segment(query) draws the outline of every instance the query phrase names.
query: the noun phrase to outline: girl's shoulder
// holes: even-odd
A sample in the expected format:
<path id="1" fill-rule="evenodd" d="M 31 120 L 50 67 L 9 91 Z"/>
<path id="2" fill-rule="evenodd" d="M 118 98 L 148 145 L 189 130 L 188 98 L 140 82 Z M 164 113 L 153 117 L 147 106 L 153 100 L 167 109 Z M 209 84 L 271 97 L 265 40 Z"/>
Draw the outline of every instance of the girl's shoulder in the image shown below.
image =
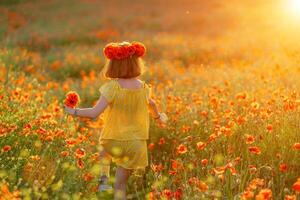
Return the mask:
<path id="1" fill-rule="evenodd" d="M 99 89 L 100 93 L 108 100 L 108 102 L 114 101 L 113 100 L 116 94 L 116 91 L 119 89 L 118 84 L 115 80 L 110 80 L 102 84 L 100 88 Z"/>
<path id="2" fill-rule="evenodd" d="M 118 84 L 116 80 L 112 79 L 109 80 L 105 82 L 101 85 L 99 90 L 101 91 L 102 90 L 114 90 L 118 89 Z"/>
<path id="3" fill-rule="evenodd" d="M 118 83 L 116 79 L 111 79 L 106 81 L 102 84 L 104 85 L 111 86 L 111 87 L 116 86 L 118 86 Z"/>

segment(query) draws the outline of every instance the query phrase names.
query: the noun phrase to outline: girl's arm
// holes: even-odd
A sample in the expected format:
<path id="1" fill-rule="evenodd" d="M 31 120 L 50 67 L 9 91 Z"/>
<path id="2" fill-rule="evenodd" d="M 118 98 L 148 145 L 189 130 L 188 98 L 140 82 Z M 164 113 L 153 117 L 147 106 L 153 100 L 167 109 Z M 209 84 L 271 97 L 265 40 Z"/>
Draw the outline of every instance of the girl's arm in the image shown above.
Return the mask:
<path id="1" fill-rule="evenodd" d="M 158 110 L 157 106 L 155 102 L 151 97 L 149 100 L 149 102 L 150 110 L 153 116 L 157 123 L 161 124 L 161 125 L 166 123 L 168 119 L 168 118 L 165 113 L 160 113 Z"/>
<path id="2" fill-rule="evenodd" d="M 155 102 L 151 97 L 149 100 L 149 102 L 150 110 L 154 118 L 159 118 L 159 114 L 157 106 Z"/>
<path id="3" fill-rule="evenodd" d="M 106 108 L 108 106 L 108 102 L 104 96 L 100 96 L 100 97 L 95 106 L 91 108 L 76 108 L 76 116 L 92 118 L 92 119 L 96 119 Z M 74 115 L 75 113 L 75 109 L 65 106 L 65 111 L 70 114 Z"/>

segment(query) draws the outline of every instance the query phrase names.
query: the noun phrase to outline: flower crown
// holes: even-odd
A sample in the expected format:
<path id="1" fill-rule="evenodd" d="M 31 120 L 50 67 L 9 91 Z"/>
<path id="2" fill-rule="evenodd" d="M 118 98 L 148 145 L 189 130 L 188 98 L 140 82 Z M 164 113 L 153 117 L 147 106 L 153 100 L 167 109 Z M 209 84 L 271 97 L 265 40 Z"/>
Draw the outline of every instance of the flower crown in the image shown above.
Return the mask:
<path id="1" fill-rule="evenodd" d="M 136 55 L 137 57 L 141 57 L 145 54 L 146 50 L 145 45 L 139 42 L 133 42 L 131 43 L 127 42 L 123 42 L 121 43 L 110 43 L 105 46 L 103 50 L 105 56 L 109 59 L 118 59 L 116 60 L 125 59 L 131 57 L 131 56 Z"/>

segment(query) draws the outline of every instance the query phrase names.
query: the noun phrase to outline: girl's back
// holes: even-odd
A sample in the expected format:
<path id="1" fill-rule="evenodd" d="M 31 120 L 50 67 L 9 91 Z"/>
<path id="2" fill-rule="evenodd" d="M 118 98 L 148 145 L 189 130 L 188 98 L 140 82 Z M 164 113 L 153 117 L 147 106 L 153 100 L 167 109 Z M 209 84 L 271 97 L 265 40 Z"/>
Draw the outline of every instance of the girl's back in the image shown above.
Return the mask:
<path id="1" fill-rule="evenodd" d="M 113 79 L 103 85 L 100 89 L 101 95 L 105 96 L 105 97 L 110 104 L 104 113 L 104 127 L 101 134 L 100 139 L 130 140 L 139 139 L 145 140 L 149 138 L 148 133 L 149 125 L 148 102 L 149 97 L 151 91 L 149 86 L 142 81 L 135 79 Z"/>

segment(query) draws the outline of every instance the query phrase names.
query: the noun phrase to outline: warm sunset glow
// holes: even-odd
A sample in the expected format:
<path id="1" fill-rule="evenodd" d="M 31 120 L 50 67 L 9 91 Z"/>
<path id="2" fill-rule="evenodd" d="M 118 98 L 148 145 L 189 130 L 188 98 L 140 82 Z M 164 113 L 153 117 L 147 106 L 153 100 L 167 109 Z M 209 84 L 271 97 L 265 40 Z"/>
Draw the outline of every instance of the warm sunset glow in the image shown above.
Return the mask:
<path id="1" fill-rule="evenodd" d="M 203 199 L 276 200 L 300 200 L 300 128 L 300 0 L 109 0 L 53 0 L 49 1 L 25 0 L 0 0 L 0 200 L 46 199 L 118 199 L 171 200 Z"/>
<path id="2" fill-rule="evenodd" d="M 290 0 L 286 2 L 287 4 L 287 13 L 292 16 L 300 18 L 300 0 Z"/>

